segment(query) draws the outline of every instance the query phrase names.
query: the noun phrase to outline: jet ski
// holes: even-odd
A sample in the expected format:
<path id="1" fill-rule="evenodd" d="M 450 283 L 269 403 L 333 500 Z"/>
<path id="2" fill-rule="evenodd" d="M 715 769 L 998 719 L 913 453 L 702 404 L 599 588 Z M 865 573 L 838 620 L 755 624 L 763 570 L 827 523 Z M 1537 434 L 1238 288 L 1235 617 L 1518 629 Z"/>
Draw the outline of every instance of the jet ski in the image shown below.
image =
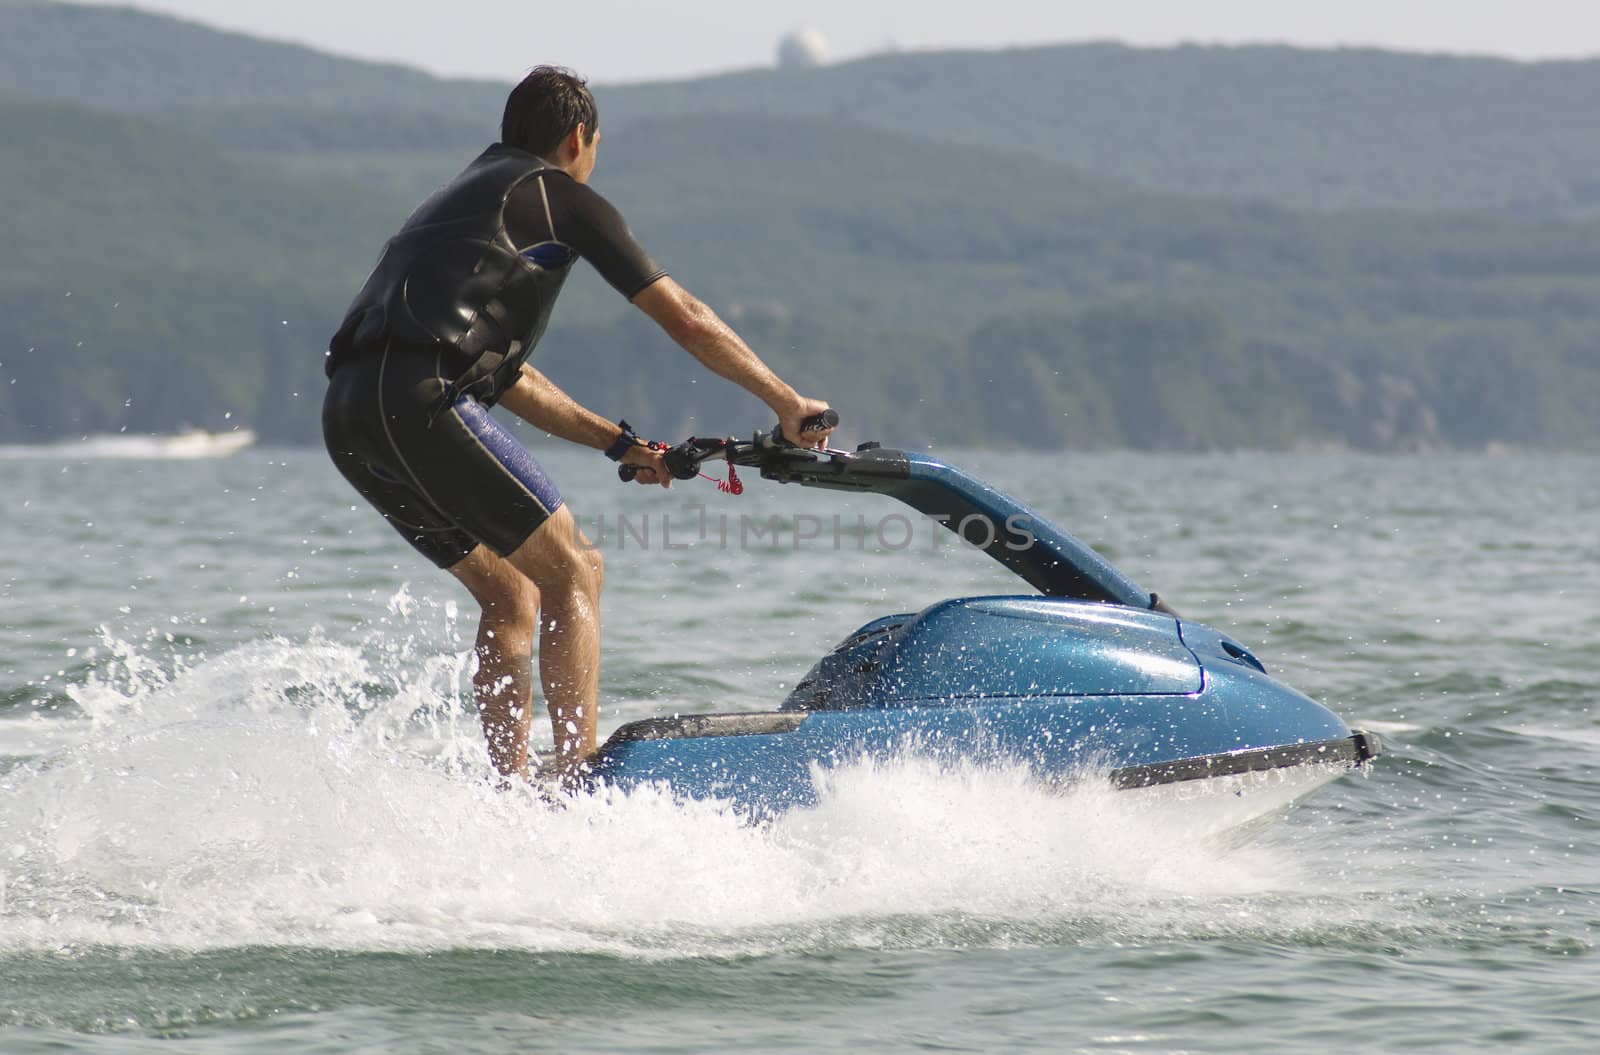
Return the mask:
<path id="1" fill-rule="evenodd" d="M 951 598 L 916 612 L 883 616 L 856 629 L 817 662 L 776 710 L 682 715 L 629 722 L 616 730 L 598 751 L 587 781 L 624 790 L 657 784 L 684 798 L 723 800 L 755 820 L 816 804 L 823 774 L 835 767 L 913 757 L 954 764 L 1022 766 L 1046 786 L 1068 790 L 1094 782 L 1136 797 L 1211 802 L 1210 822 L 1223 831 L 1275 815 L 1343 772 L 1365 766 L 1381 752 L 1376 735 L 1351 729 L 1333 712 L 1269 676 L 1255 655 L 1224 633 L 1180 616 L 1081 541 L 1008 496 L 932 456 L 866 444 L 852 451 L 795 448 L 776 429 L 748 440 L 692 439 L 665 453 L 674 477 L 692 479 L 710 459 L 748 468 L 777 483 L 879 494 L 898 500 L 938 522 L 1012 571 L 1036 594 Z"/>

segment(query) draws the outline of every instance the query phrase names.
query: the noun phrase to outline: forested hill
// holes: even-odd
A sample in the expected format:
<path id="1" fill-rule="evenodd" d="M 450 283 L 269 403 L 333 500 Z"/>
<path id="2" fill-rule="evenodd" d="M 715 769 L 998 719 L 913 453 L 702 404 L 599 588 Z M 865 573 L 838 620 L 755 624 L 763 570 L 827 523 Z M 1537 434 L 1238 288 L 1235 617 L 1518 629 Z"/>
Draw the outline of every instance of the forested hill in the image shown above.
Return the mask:
<path id="1" fill-rule="evenodd" d="M 816 70 L 759 70 L 702 79 L 597 89 L 608 128 L 664 116 L 738 112 L 836 119 L 941 142 L 1030 155 L 1153 189 L 1261 200 L 1308 208 L 1396 207 L 1425 210 L 1492 209 L 1527 215 L 1600 215 L 1600 145 L 1594 114 L 1600 107 L 1600 60 L 1533 63 L 1362 50 L 1317 51 L 1267 46 L 1146 49 L 1107 44 L 1079 44 L 996 51 L 886 54 Z M 323 143 L 394 132 L 412 143 L 493 132 L 504 97 L 504 84 L 438 79 L 401 67 L 353 61 L 123 9 L 77 6 L 40 0 L 0 0 L 0 93 L 122 110 L 199 114 L 216 129 L 274 145 L 277 137 Z M 529 65 L 561 57 L 529 53 Z"/>
<path id="2" fill-rule="evenodd" d="M 1527 65 L 1369 53 L 1068 47 L 1021 52 L 889 56 L 815 71 L 755 72 L 671 85 L 598 89 L 607 136 L 596 178 L 656 256 L 727 315 L 779 369 L 841 405 L 854 429 L 900 443 L 930 442 L 1171 448 L 1336 445 L 1386 450 L 1491 445 L 1600 449 L 1600 225 L 1587 220 L 1575 163 L 1593 143 L 1555 149 L 1577 93 L 1598 64 Z M 281 442 L 315 438 L 322 346 L 381 245 L 417 200 L 491 138 L 506 86 L 446 81 L 119 10 L 0 0 L 0 177 L 7 255 L 0 263 L 0 441 L 43 440 L 67 433 L 246 424 Z M 638 313 L 580 267 L 538 357 L 543 368 L 595 408 L 660 435 L 741 426 L 761 414 L 694 370 Z M 1281 76 L 1306 84 L 1348 65 L 1351 98 L 1310 123 L 1270 114 L 1271 81 L 1247 99 L 1218 87 L 1214 103 L 1233 131 L 1196 145 L 1189 185 L 1096 164 L 1063 165 L 1067 125 L 1096 118 L 1107 157 L 1162 167 L 1134 144 L 1183 111 L 1176 80 L 1125 129 L 1094 101 L 1145 91 L 1177 69 L 1240 84 L 1281 62 Z M 1443 190 L 1404 166 L 1440 161 L 1425 150 L 1333 149 L 1321 122 L 1377 120 L 1379 68 L 1432 83 L 1469 74 L 1498 79 L 1506 98 L 1478 108 L 1480 133 L 1455 128 L 1457 159 L 1521 143 L 1531 155 L 1561 159 L 1546 184 L 1505 171 L 1467 172 Z M 1373 157 L 1389 158 L 1390 200 L 1365 190 L 1309 208 L 1322 167 L 1357 187 Z M 1282 184 L 1242 202 L 1202 172 L 1230 164 Z M 1297 166 L 1272 160 L 1296 139 L 1318 144 Z M 1388 118 L 1425 94 L 1396 87 Z M 1547 112 L 1543 123 L 1505 117 L 1518 106 Z M 1043 75 L 1086 80 L 1027 91 Z M 1400 198 L 1428 193 L 1450 211 Z M 1539 208 L 1525 195 L 1558 185 Z"/>
<path id="3" fill-rule="evenodd" d="M 4 257 L 0 259 L 0 440 L 47 439 L 65 432 L 164 431 L 186 424 L 251 424 L 277 439 L 309 439 L 312 400 L 301 395 L 320 390 L 320 354 L 330 318 L 346 300 L 370 248 L 354 251 L 346 238 L 356 232 L 372 234 L 397 221 L 396 207 L 321 178 L 304 180 L 258 170 L 179 130 L 141 118 L 107 114 L 60 104 L 0 100 L 0 190 L 6 203 Z"/>
<path id="4" fill-rule="evenodd" d="M 222 31 L 128 7 L 88 6 L 43 0 L 0 0 L 0 93 L 131 112 L 148 112 L 198 103 L 208 108 L 259 104 L 424 112 L 457 120 L 481 117 L 504 102 L 504 86 L 486 82 L 445 81 L 407 67 L 349 60 L 299 46 Z"/>
<path id="5" fill-rule="evenodd" d="M 1493 59 L 1411 55 L 1371 50 L 1314 51 L 1285 47 L 1186 47 L 1149 50 L 1102 43 L 977 52 L 884 55 L 821 70 L 760 71 L 689 82 L 610 89 L 605 98 L 611 114 L 624 118 L 739 111 L 844 119 L 878 128 L 1010 154 L 1022 152 L 1153 189 L 1275 202 L 1309 208 L 1495 209 L 1527 215 L 1600 214 L 1600 143 L 1594 114 L 1600 106 L 1600 61 L 1527 64 Z"/>

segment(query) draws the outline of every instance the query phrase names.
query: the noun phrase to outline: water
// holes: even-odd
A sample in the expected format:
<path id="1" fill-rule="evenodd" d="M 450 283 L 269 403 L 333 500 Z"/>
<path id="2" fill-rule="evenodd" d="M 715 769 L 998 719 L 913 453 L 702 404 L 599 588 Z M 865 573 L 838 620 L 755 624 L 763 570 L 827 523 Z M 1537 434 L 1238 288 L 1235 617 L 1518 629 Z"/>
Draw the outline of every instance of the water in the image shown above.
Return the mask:
<path id="1" fill-rule="evenodd" d="M 580 800 L 561 813 L 492 790 L 466 694 L 472 606 L 363 508 L 316 452 L 253 451 L 221 462 L 101 461 L 54 452 L 0 463 L 0 1051 L 417 1051 L 1463 1051 L 1593 1052 L 1600 1044 L 1600 798 L 1596 644 L 1600 631 L 1600 459 L 1575 457 L 1141 456 L 957 457 L 1089 540 L 1181 610 L 1237 636 L 1293 684 L 1384 736 L 1388 752 L 1371 775 L 1335 782 L 1252 845 L 1217 847 L 1093 789 L 1055 798 L 1011 772 L 936 772 L 912 764 L 835 773 L 818 809 L 751 829 L 712 805 L 680 806 L 652 794 Z M 999 566 L 934 536 L 932 525 L 880 521 L 891 505 L 750 481 L 739 499 L 699 487 L 622 489 L 597 457 L 560 451 L 546 459 L 592 535 L 608 519 L 602 731 L 651 714 L 772 707 L 816 657 L 862 621 L 956 594 L 1013 590 Z M 739 515 L 814 514 L 816 539 L 738 539 Z M 616 536 L 617 515 L 652 531 L 650 548 Z"/>

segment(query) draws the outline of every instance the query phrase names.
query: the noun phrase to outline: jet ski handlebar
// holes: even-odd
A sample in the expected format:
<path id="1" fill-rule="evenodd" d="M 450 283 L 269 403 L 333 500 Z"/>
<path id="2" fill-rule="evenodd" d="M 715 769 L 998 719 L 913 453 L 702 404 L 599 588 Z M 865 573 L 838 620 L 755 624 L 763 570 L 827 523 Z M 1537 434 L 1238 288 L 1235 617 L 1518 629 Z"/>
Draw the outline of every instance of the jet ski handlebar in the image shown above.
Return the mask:
<path id="1" fill-rule="evenodd" d="M 764 480 L 848 492 L 880 494 L 905 503 L 982 550 L 1046 596 L 1115 604 L 1176 614 L 1153 594 L 1142 589 L 1088 545 L 1033 512 L 1014 499 L 933 456 L 863 443 L 852 451 L 803 448 L 790 444 L 777 427 L 771 432 L 756 432 L 750 440 L 692 438 L 664 452 L 664 463 L 677 479 L 692 479 L 705 461 L 724 460 L 735 466 L 756 468 Z M 808 428 L 836 426 L 838 415 L 832 409 L 804 423 Z M 624 464 L 618 468 L 623 480 L 631 480 L 638 469 Z"/>
<path id="2" fill-rule="evenodd" d="M 786 454 L 805 456 L 808 449 L 798 447 L 788 441 L 778 425 L 769 432 L 756 432 L 748 442 L 731 438 L 691 438 L 663 452 L 663 460 L 674 478 L 685 480 L 696 478 L 704 461 L 723 460 L 739 466 L 766 466 L 771 460 L 784 458 Z M 838 413 L 831 408 L 802 421 L 804 431 L 836 428 L 839 421 Z M 618 477 L 625 482 L 634 480 L 640 467 L 632 464 L 618 465 Z"/>

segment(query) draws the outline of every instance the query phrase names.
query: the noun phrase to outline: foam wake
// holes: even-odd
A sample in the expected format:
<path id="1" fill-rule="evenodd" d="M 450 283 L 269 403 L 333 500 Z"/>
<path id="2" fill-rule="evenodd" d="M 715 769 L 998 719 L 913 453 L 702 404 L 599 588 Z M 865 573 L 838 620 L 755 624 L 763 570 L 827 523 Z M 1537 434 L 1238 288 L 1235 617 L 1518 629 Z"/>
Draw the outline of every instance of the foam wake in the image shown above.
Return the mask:
<path id="1" fill-rule="evenodd" d="M 502 947 L 677 956 L 844 944 L 1053 941 L 1089 933 L 1131 937 L 1344 925 L 1328 917 L 1370 913 L 1348 899 L 1310 894 L 1291 843 L 1228 850 L 1096 786 L 1061 795 L 1036 786 L 1022 771 L 903 762 L 857 765 L 821 775 L 820 806 L 753 827 L 719 803 L 679 803 L 661 789 L 596 793 L 553 811 L 529 794 L 494 792 L 475 720 L 462 703 L 468 672 L 464 654 L 387 656 L 316 640 L 254 642 L 205 661 L 160 668 L 124 646 L 114 672 L 71 689 L 83 715 L 51 720 L 76 723 L 79 742 L 0 775 L 0 950 L 21 951 L 80 946 L 203 948 L 280 945 L 367 949 Z"/>

